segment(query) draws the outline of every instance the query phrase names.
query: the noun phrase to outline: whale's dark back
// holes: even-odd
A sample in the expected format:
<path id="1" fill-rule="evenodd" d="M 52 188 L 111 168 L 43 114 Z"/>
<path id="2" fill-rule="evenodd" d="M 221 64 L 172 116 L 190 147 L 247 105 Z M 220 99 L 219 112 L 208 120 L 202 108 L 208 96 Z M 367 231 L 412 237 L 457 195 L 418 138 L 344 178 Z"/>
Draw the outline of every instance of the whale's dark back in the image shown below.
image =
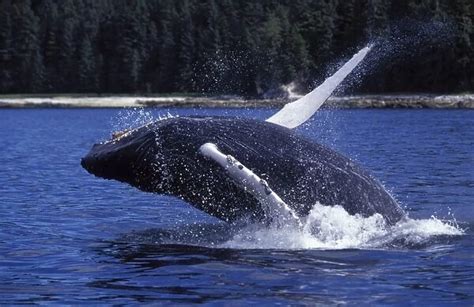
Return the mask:
<path id="1" fill-rule="evenodd" d="M 297 134 L 292 130 L 269 123 L 250 119 L 219 117 L 197 117 L 193 118 L 176 118 L 159 121 L 143 127 L 116 141 L 95 145 L 89 154 L 82 161 L 83 166 L 91 172 L 101 177 L 128 182 L 142 190 L 178 196 L 199 209 L 226 221 L 233 221 L 244 216 L 250 216 L 260 220 L 264 215 L 260 205 L 254 197 L 235 184 L 216 163 L 205 158 L 199 152 L 199 147 L 208 142 L 216 144 L 222 152 L 233 156 L 265 180 L 280 197 L 301 216 L 307 215 L 316 202 L 329 206 L 339 205 L 352 214 L 367 216 L 379 213 L 390 223 L 394 223 L 404 216 L 403 211 L 381 184 L 349 159 L 322 145 L 313 142 Z"/>

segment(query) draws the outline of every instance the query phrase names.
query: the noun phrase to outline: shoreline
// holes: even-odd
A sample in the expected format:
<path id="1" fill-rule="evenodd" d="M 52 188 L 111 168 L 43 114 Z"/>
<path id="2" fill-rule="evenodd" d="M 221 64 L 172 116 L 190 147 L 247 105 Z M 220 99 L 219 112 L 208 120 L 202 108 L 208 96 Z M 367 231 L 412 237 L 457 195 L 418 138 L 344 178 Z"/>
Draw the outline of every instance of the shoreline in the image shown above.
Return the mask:
<path id="1" fill-rule="evenodd" d="M 198 107 L 209 108 L 274 108 L 281 107 L 294 99 L 246 99 L 231 96 L 209 97 L 169 96 L 95 96 L 61 95 L 48 97 L 44 96 L 17 96 L 0 96 L 0 108 L 82 108 L 148 108 L 159 107 L 194 108 Z M 351 109 L 371 108 L 376 109 L 393 109 L 397 108 L 410 109 L 419 109 L 423 108 L 436 109 L 474 109 L 474 94 L 450 95 L 420 95 L 371 95 L 351 96 L 331 97 L 323 106 L 324 108 Z"/>

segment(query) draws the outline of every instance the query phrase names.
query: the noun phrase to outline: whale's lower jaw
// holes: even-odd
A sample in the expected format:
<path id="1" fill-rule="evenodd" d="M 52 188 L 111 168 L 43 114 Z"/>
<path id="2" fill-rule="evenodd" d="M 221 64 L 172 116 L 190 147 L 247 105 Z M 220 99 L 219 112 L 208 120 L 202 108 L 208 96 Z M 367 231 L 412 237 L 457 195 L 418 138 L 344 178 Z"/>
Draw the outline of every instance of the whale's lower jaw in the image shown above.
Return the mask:
<path id="1" fill-rule="evenodd" d="M 349 213 L 370 216 L 377 213 L 382 215 L 388 223 L 394 224 L 405 215 L 402 209 L 381 184 L 349 159 L 326 147 L 306 139 L 296 134 L 291 130 L 274 124 L 251 119 L 220 117 L 182 117 L 164 120 L 139 128 L 115 141 L 96 145 L 81 163 L 90 172 L 101 177 L 125 182 L 144 191 L 176 196 L 205 212 L 220 219 L 229 222 L 244 218 L 259 220 L 265 219 L 265 211 L 258 199 L 235 182 L 221 166 L 200 153 L 201 146 L 207 143 L 215 144 L 223 154 L 233 157 L 266 182 L 281 199 L 299 216 L 306 216 L 316 203 L 333 206 L 340 205 Z"/>

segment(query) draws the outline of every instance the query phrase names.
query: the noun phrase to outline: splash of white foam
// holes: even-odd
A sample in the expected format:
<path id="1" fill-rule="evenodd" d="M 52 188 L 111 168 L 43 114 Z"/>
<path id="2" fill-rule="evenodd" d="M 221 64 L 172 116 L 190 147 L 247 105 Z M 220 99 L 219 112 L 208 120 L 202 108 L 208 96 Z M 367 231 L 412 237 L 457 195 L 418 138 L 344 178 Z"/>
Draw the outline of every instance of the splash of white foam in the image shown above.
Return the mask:
<path id="1" fill-rule="evenodd" d="M 155 119 L 151 112 L 142 108 L 133 108 L 129 109 L 121 110 L 117 115 L 112 121 L 112 127 L 114 131 L 131 130 L 138 127 L 145 125 L 151 122 Z"/>
<path id="2" fill-rule="evenodd" d="M 378 214 L 368 217 L 363 217 L 359 215 L 351 215 L 340 206 L 324 206 L 317 203 L 313 208 L 301 227 L 290 225 L 280 227 L 272 225 L 265 227 L 258 225 L 250 225 L 243 228 L 228 241 L 220 246 L 226 248 L 251 249 L 319 249 L 382 248 L 395 242 L 402 240 L 404 245 L 410 245 L 423 244 L 433 237 L 443 235 L 452 236 L 464 234 L 464 231 L 454 224 L 442 221 L 434 217 L 427 219 L 418 220 L 407 218 L 393 226 L 387 225 L 382 216 Z"/>
<path id="3" fill-rule="evenodd" d="M 112 121 L 112 128 L 114 132 L 119 131 L 131 131 L 156 121 L 172 118 L 178 117 L 177 115 L 173 115 L 168 112 L 165 114 L 159 114 L 156 116 L 150 111 L 143 108 L 133 108 L 120 111 L 116 117 Z"/>
<path id="4" fill-rule="evenodd" d="M 299 99 L 303 97 L 303 95 L 297 93 L 296 90 L 296 84 L 295 82 L 291 82 L 291 83 L 281 86 L 281 88 L 286 94 L 287 92 L 287 98 L 290 100 L 295 100 Z"/>

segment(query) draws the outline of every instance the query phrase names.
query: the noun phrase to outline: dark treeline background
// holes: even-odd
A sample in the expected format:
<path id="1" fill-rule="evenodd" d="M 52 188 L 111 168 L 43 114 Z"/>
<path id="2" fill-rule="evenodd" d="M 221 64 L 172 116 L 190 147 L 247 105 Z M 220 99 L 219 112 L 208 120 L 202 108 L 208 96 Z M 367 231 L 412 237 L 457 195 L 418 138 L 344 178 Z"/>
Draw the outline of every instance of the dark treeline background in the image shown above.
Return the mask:
<path id="1" fill-rule="evenodd" d="M 0 0 L 0 93 L 156 93 L 179 92 L 220 93 L 247 95 L 258 95 L 293 81 L 305 88 L 325 77 L 360 47 L 370 42 L 378 42 L 377 49 L 366 67 L 368 77 L 357 87 L 360 92 L 449 92 L 472 91 L 474 87 L 474 53 L 472 49 L 474 5 L 468 0 L 263 0 L 6 0 Z"/>

